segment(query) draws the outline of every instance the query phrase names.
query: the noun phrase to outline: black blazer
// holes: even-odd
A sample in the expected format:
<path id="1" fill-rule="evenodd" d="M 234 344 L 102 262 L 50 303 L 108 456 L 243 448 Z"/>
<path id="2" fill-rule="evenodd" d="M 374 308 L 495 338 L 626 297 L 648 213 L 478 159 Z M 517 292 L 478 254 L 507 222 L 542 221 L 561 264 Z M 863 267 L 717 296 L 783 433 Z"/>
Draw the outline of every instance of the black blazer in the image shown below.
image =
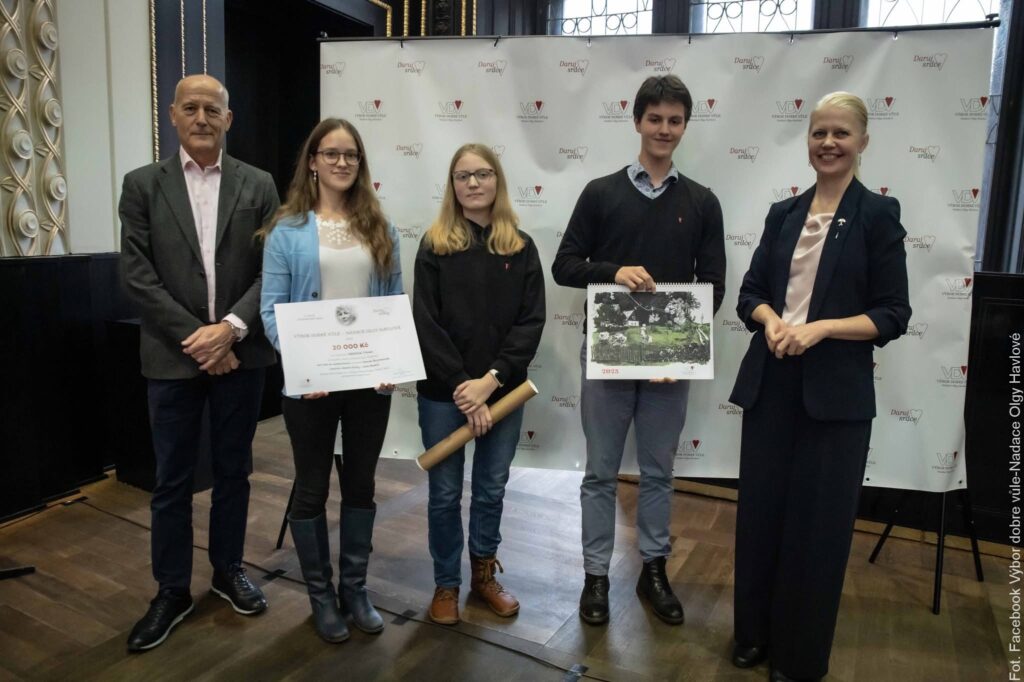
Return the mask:
<path id="1" fill-rule="evenodd" d="M 121 222 L 121 271 L 128 294 L 140 309 L 142 318 L 140 349 L 143 376 L 154 379 L 187 379 L 201 374 L 197 363 L 181 350 L 181 341 L 209 321 L 206 278 L 195 224 L 179 153 L 169 158 L 129 172 L 125 177 L 119 207 Z M 279 204 L 275 186 L 269 174 L 224 154 L 217 215 L 215 320 L 220 320 L 230 312 L 238 316 L 249 329 L 245 339 L 233 347 L 243 368 L 257 368 L 275 364 L 275 352 L 263 334 L 259 311 L 261 282 L 262 248 L 253 239 L 254 232 L 272 216 Z"/>
<path id="2" fill-rule="evenodd" d="M 869 420 L 876 414 L 873 372 L 872 344 L 881 346 L 905 333 L 910 316 L 904 240 L 906 233 L 900 222 L 899 201 L 870 192 L 855 178 L 844 193 L 824 244 L 809 305 L 807 322 L 867 314 L 880 333 L 874 341 L 850 341 L 826 339 L 803 353 L 803 396 L 805 409 L 812 418 L 823 420 Z M 738 316 L 754 334 L 740 368 L 730 401 L 746 409 L 754 407 L 762 393 L 762 379 L 765 362 L 774 361 L 764 337 L 764 327 L 750 317 L 757 306 L 767 302 L 780 317 L 784 308 L 792 256 L 814 195 L 813 186 L 803 194 L 772 205 L 767 216 L 764 231 L 742 284 L 737 305 Z"/>

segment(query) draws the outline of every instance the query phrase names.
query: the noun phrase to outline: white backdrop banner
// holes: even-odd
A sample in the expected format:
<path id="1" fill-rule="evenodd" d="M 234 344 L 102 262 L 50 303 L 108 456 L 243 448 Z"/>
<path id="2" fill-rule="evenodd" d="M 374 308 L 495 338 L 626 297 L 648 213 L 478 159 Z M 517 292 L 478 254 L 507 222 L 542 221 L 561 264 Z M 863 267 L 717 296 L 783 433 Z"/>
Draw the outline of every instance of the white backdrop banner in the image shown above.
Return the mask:
<path id="1" fill-rule="evenodd" d="M 963 418 L 975 234 L 989 102 L 987 98 L 993 34 L 988 28 L 892 33 L 859 32 L 806 35 L 749 34 L 679 37 L 456 39 L 332 42 L 321 45 L 321 115 L 350 119 L 362 133 L 379 199 L 402 235 L 401 254 L 406 290 L 412 292 L 414 259 L 421 235 L 437 214 L 451 154 L 466 141 L 489 144 L 501 158 L 522 228 L 535 237 L 543 264 L 549 268 L 578 195 L 587 181 L 623 168 L 636 158 L 640 143 L 632 122 L 632 98 L 646 76 L 675 73 L 695 97 L 691 120 L 674 160 L 682 172 L 715 191 L 724 210 L 728 266 L 726 299 L 715 320 L 715 380 L 692 383 L 688 419 L 676 454 L 676 476 L 737 477 L 742 410 L 727 401 L 749 335 L 735 314 L 736 296 L 771 203 L 804 191 L 815 179 L 806 157 L 807 119 L 815 101 L 829 91 L 847 90 L 862 96 L 870 107 L 870 143 L 862 162 L 862 179 L 868 188 L 900 199 L 905 230 L 913 316 L 907 336 L 874 353 L 878 405 L 865 480 L 866 485 L 938 491 L 965 487 Z M 585 451 L 578 410 L 584 291 L 560 287 L 547 279 L 548 320 L 531 375 L 542 393 L 527 404 L 516 466 L 582 469 Z M 384 455 L 411 459 L 422 450 L 413 385 L 396 392 Z M 637 471 L 632 436 L 622 470 Z"/>

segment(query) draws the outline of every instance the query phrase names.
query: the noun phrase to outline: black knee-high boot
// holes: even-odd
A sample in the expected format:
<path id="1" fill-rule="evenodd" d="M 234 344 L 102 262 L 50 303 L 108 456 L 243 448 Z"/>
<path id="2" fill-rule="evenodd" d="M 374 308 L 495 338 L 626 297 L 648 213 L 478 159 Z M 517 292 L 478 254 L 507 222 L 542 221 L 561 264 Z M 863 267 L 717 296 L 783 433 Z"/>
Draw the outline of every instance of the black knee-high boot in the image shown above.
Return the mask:
<path id="1" fill-rule="evenodd" d="M 312 610 L 315 628 L 319 636 L 329 642 L 335 643 L 344 641 L 349 638 L 349 632 L 344 619 L 339 611 L 332 582 L 332 570 L 325 514 L 321 514 L 313 519 L 300 520 L 288 517 L 303 577 L 306 583 Z"/>
<path id="2" fill-rule="evenodd" d="M 383 619 L 371 603 L 365 587 L 369 556 L 372 550 L 372 534 L 375 515 L 375 510 L 343 506 L 341 514 L 341 539 L 339 592 L 342 605 L 352 616 L 354 625 L 366 633 L 379 633 L 384 627 Z"/>

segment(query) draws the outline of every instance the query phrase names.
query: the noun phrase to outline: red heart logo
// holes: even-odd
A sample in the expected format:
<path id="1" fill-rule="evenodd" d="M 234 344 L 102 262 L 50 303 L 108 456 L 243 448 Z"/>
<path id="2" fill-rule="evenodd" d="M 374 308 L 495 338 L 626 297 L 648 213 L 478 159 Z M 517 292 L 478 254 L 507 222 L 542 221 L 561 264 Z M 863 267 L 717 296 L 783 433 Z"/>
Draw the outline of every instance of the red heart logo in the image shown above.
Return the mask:
<path id="1" fill-rule="evenodd" d="M 970 286 L 972 279 L 973 278 L 968 277 L 966 278 L 964 278 L 965 287 L 966 286 Z"/>
<path id="2" fill-rule="evenodd" d="M 624 110 L 625 110 L 628 103 L 628 101 L 626 100 L 620 100 L 620 107 Z"/>
<path id="3" fill-rule="evenodd" d="M 375 190 L 376 191 L 380 189 L 381 183 L 379 182 L 373 182 L 373 186 Z"/>
<path id="4" fill-rule="evenodd" d="M 695 449 L 699 448 L 701 442 L 699 439 L 695 439 L 691 441 L 694 448 Z"/>
<path id="5" fill-rule="evenodd" d="M 882 195 L 887 195 L 888 193 L 889 188 L 887 187 L 880 187 L 880 191 Z"/>
<path id="6" fill-rule="evenodd" d="M 794 197 L 798 192 L 799 189 L 798 186 L 792 186 L 790 187 L 791 193 Z"/>
<path id="7" fill-rule="evenodd" d="M 709 109 L 713 109 L 715 105 L 716 101 L 716 99 L 708 99 L 707 102 Z"/>
<path id="8" fill-rule="evenodd" d="M 894 102 L 894 97 L 888 96 L 883 99 L 886 103 L 887 107 L 891 107 L 893 100 Z"/>
<path id="9" fill-rule="evenodd" d="M 535 431 L 527 431 L 528 438 L 531 440 L 534 438 Z"/>
<path id="10" fill-rule="evenodd" d="M 966 377 L 967 373 L 968 366 L 966 365 L 964 365 L 960 367 L 963 375 Z"/>
<path id="11" fill-rule="evenodd" d="M 376 99 L 375 101 L 374 99 L 374 105 L 376 109 L 379 109 L 381 104 L 381 100 L 380 99 Z"/>
<path id="12" fill-rule="evenodd" d="M 541 194 L 543 188 L 539 185 L 538 185 L 534 187 L 535 191 L 536 194 L 539 195 Z"/>
<path id="13" fill-rule="evenodd" d="M 795 99 L 794 102 L 798 110 L 801 108 L 804 101 L 803 99 Z"/>
<path id="14" fill-rule="evenodd" d="M 980 99 L 982 106 L 986 105 L 989 98 L 988 96 L 981 96 Z"/>
<path id="15" fill-rule="evenodd" d="M 540 111 L 541 110 L 543 105 L 543 101 L 539 100 L 537 100 L 536 102 L 535 100 L 535 105 L 538 111 Z"/>
<path id="16" fill-rule="evenodd" d="M 456 100 L 455 99 L 454 104 L 457 110 L 461 110 L 462 100 Z"/>
<path id="17" fill-rule="evenodd" d="M 980 190 L 977 188 L 972 188 L 971 191 L 973 198 L 977 198 Z"/>

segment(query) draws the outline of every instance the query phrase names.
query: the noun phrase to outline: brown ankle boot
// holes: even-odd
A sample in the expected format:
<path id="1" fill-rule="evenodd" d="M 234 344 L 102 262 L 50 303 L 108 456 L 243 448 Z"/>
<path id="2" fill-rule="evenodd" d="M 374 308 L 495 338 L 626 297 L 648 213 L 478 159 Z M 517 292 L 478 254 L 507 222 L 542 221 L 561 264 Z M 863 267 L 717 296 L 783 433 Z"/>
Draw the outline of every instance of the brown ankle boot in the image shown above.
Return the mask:
<path id="1" fill-rule="evenodd" d="M 495 579 L 495 567 L 502 573 L 504 568 L 494 556 L 486 558 L 471 557 L 471 567 L 472 571 L 471 590 L 485 601 L 496 614 L 503 617 L 509 617 L 518 613 L 520 606 L 518 600 Z"/>
<path id="2" fill-rule="evenodd" d="M 453 625 L 458 623 L 460 619 L 458 602 L 459 596 L 459 587 L 445 587 L 437 586 L 428 612 L 429 618 L 434 622 L 444 625 Z"/>

